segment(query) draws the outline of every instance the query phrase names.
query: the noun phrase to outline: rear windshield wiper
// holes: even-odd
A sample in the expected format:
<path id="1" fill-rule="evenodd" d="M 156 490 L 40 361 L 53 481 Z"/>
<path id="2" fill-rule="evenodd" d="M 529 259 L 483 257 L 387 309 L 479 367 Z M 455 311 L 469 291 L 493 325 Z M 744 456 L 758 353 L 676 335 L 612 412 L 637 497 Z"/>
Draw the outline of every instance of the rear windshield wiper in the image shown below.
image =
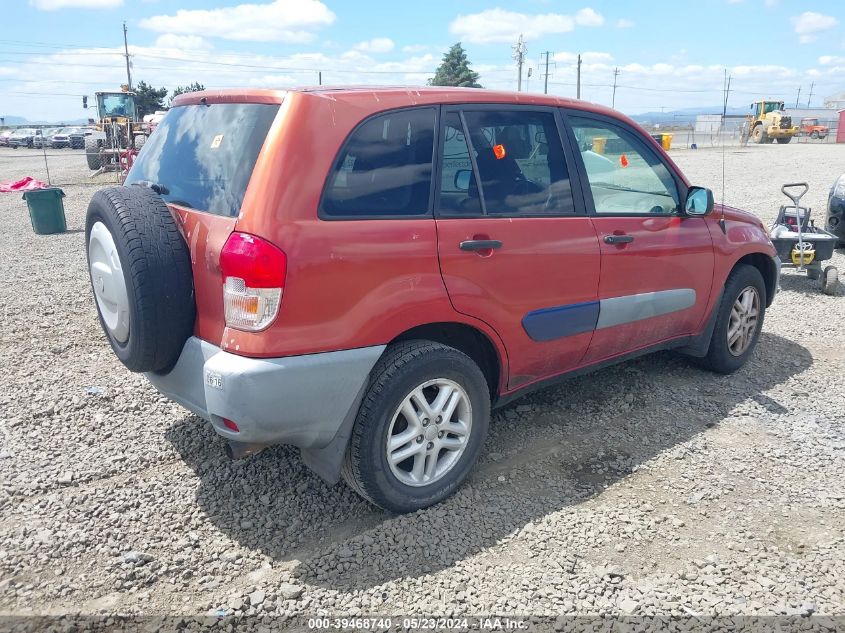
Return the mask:
<path id="1" fill-rule="evenodd" d="M 169 189 L 165 185 L 146 180 L 140 180 L 131 184 L 147 187 L 151 189 L 155 192 L 160 195 L 166 195 L 170 193 Z"/>

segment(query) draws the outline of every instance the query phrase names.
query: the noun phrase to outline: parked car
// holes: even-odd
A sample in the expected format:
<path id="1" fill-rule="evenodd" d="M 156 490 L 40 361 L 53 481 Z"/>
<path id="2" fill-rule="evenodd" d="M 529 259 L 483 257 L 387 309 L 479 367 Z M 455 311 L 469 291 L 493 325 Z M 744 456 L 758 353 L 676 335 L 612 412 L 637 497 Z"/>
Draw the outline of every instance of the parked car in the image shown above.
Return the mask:
<path id="1" fill-rule="evenodd" d="M 69 147 L 75 149 L 83 149 L 85 145 L 85 136 L 92 134 L 90 129 L 82 127 L 65 127 L 52 136 L 52 147 L 59 148 Z"/>
<path id="2" fill-rule="evenodd" d="M 12 133 L 12 130 L 4 130 L 0 132 L 0 146 L 9 146 L 9 137 Z"/>
<path id="3" fill-rule="evenodd" d="M 829 195 L 828 208 L 826 223 L 826 230 L 834 234 L 839 238 L 838 247 L 845 247 L 845 172 L 834 182 Z"/>
<path id="4" fill-rule="evenodd" d="M 817 118 L 805 118 L 800 121 L 799 133 L 804 136 L 808 136 L 814 139 L 823 139 L 829 134 L 829 127 L 821 124 Z"/>
<path id="5" fill-rule="evenodd" d="M 32 128 L 20 128 L 13 131 L 8 138 L 8 145 L 15 148 L 22 147 L 32 148 L 33 147 L 36 130 Z"/>
<path id="6" fill-rule="evenodd" d="M 52 147 L 52 136 L 57 132 L 59 128 L 41 128 L 35 130 L 35 134 L 33 137 L 33 147 L 37 148 L 48 147 Z"/>
<path id="7" fill-rule="evenodd" d="M 558 97 L 454 88 L 321 89 L 293 91 L 210 91 L 179 96 L 133 165 L 124 185 L 96 192 L 87 212 L 86 241 L 91 280 L 101 325 L 116 355 L 130 371 L 143 372 L 159 391 L 208 421 L 236 459 L 278 442 L 299 446 L 305 463 L 330 483 L 342 478 L 364 498 L 395 513 L 413 511 L 441 501 L 459 488 L 482 450 L 491 411 L 532 390 L 655 350 L 676 349 L 721 374 L 739 370 L 751 356 L 778 285 L 779 261 L 762 222 L 750 213 L 715 204 L 710 190 L 691 185 L 663 149 L 635 122 L 609 108 Z"/>
<path id="8" fill-rule="evenodd" d="M 70 147 L 73 149 L 85 149 L 85 141 L 86 137 L 91 135 L 95 132 L 92 128 L 82 127 L 74 128 L 74 131 L 70 133 L 69 138 Z"/>

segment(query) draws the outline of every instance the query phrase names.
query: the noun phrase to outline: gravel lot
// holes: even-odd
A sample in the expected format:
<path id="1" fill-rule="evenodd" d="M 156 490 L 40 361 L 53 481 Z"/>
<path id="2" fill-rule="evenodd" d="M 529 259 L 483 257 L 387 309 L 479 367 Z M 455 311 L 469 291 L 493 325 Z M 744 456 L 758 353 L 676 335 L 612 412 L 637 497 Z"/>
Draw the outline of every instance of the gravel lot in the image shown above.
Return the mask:
<path id="1" fill-rule="evenodd" d="M 484 454 L 468 485 L 446 503 L 410 516 L 391 516 L 365 503 L 343 485 L 327 486 L 301 464 L 297 450 L 279 446 L 237 463 L 225 459 L 222 441 L 198 419 L 157 394 L 143 378 L 122 368 L 99 330 L 85 272 L 84 213 L 98 183 L 65 186 L 69 232 L 55 236 L 34 236 L 20 194 L 1 194 L 0 341 L 0 615 L 120 613 L 192 617 L 221 614 L 255 615 L 250 624 L 279 625 L 275 615 L 542 615 L 651 614 L 685 616 L 845 614 L 845 379 L 845 297 L 822 295 L 817 284 L 786 271 L 752 363 L 730 378 L 709 374 L 670 354 L 658 354 L 577 379 L 518 401 L 495 414 Z M 780 183 L 807 179 L 817 220 L 821 222 L 830 185 L 845 168 L 845 145 L 795 145 L 728 148 L 726 202 L 751 210 L 770 222 L 781 202 Z M 721 151 L 671 152 L 694 183 L 712 187 L 721 200 Z M 0 182 L 28 175 L 45 178 L 40 152 L 0 149 Z M 88 180 L 82 156 L 50 157 L 53 182 L 82 183 Z M 845 258 L 840 252 L 834 262 L 845 275 Z"/>

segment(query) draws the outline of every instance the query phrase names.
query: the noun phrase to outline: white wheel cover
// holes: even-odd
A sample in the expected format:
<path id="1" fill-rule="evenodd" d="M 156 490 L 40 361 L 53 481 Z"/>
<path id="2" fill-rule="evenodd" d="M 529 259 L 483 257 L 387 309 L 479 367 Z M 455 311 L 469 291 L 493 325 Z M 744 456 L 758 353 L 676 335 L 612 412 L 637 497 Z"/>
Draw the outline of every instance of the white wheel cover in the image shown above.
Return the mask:
<path id="1" fill-rule="evenodd" d="M 123 272 L 117 249 L 112 235 L 103 223 L 97 221 L 92 228 L 88 246 L 91 279 L 98 309 L 108 331 L 117 342 L 124 343 L 128 340 L 130 327 L 129 301 Z"/>

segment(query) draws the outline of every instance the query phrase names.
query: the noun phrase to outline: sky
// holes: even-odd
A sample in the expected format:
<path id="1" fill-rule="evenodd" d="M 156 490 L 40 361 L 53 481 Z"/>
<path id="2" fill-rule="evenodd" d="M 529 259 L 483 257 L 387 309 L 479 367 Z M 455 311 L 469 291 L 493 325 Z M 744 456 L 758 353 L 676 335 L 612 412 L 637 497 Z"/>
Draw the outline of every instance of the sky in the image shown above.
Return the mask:
<path id="1" fill-rule="evenodd" d="M 548 93 L 575 97 L 576 57 L 582 54 L 582 98 L 616 107 L 629 114 L 722 104 L 725 70 L 731 75 L 730 106 L 745 106 L 759 98 L 779 98 L 794 106 L 800 95 L 800 105 L 821 106 L 825 97 L 845 91 L 845 3 L 841 0 L 698 0 L 694 2 L 594 0 L 481 0 L 400 2 L 396 0 L 64 0 L 2 0 L 0 15 L 6 28 L 0 29 L 0 116 L 17 115 L 32 120 L 61 121 L 88 117 L 80 98 L 100 90 L 117 90 L 126 80 L 122 24 L 127 26 L 132 79 L 168 89 L 198 81 L 208 88 L 241 87 L 285 87 L 317 84 L 320 71 L 323 84 L 425 85 L 450 45 L 461 40 L 484 87 L 516 91 L 518 77 L 513 48 L 521 34 L 526 45 L 522 90 L 543 92 L 546 55 L 549 51 Z M 617 69 L 615 101 L 612 87 Z"/>

